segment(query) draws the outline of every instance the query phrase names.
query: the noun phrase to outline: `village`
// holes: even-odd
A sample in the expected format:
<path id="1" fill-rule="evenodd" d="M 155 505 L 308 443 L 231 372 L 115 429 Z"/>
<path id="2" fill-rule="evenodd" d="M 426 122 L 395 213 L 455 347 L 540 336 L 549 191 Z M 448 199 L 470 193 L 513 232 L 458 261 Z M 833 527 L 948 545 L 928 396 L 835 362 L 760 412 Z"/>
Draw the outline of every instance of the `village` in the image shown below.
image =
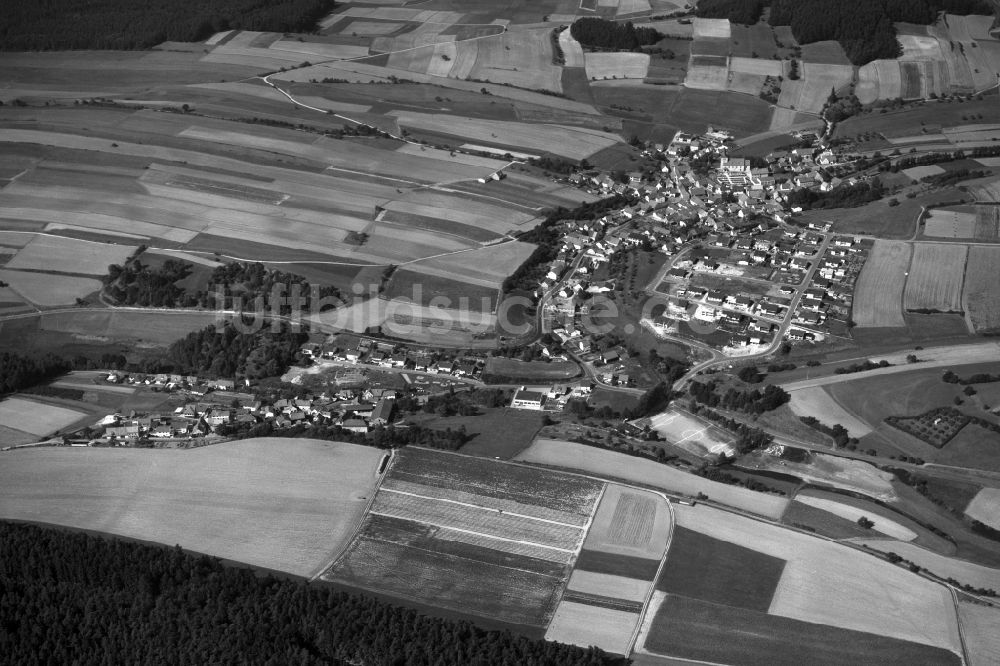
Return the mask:
<path id="1" fill-rule="evenodd" d="M 849 328 L 853 286 L 873 244 L 870 240 L 831 234 L 827 224 L 796 225 L 792 214 L 802 210 L 788 205 L 788 194 L 804 187 L 828 191 L 845 181 L 833 175 L 853 171 L 851 158 L 836 155 L 810 134 L 797 137 L 806 147 L 774 152 L 758 167 L 747 159 L 728 157 L 729 134 L 711 130 L 699 136 L 678 132 L 671 143 L 649 145 L 643 155 L 658 162 L 659 170 L 621 174 L 619 181 L 606 174 L 574 173 L 569 180 L 591 193 L 606 196 L 618 193 L 633 202 L 596 220 L 562 222 L 561 250 L 535 291 L 543 311 L 543 329 L 556 335 L 567 350 L 579 354 L 593 353 L 595 338 L 587 333 L 586 320 L 597 294 L 615 295 L 615 279 L 603 279 L 609 265 L 622 261 L 623 253 L 642 249 L 664 254 L 662 269 L 644 289 L 660 302 L 658 308 L 645 308 L 641 324 L 659 337 L 701 343 L 727 356 L 747 356 L 772 352 L 782 340 L 823 342 L 828 336 L 846 336 Z"/>

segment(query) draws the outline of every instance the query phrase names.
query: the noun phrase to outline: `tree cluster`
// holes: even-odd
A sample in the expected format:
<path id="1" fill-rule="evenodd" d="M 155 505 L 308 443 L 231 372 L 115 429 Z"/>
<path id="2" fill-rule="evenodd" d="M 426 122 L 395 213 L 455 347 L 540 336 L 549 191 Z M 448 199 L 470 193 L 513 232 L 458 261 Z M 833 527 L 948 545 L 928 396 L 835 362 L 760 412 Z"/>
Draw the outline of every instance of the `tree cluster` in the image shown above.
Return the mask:
<path id="1" fill-rule="evenodd" d="M 950 369 L 943 374 L 942 379 L 944 382 L 953 384 L 968 385 L 987 383 L 1000 382 L 1000 374 L 980 373 L 976 373 L 965 378 L 962 378 Z"/>
<path id="2" fill-rule="evenodd" d="M 257 575 L 249 569 L 225 566 L 213 557 L 185 554 L 181 549 L 127 542 L 31 525 L 0 523 L 0 639 L 6 664 L 34 664 L 285 664 L 339 666 L 348 664 L 438 666 L 550 664 L 554 666 L 597 666 L 625 664 L 626 660 L 605 655 L 602 651 L 531 639 L 505 632 L 487 631 L 465 621 L 434 618 L 369 597 L 319 584 Z"/>
<path id="3" fill-rule="evenodd" d="M 755 24 L 760 18 L 765 4 L 765 0 L 701 0 L 697 5 L 695 15 L 701 18 L 724 18 L 734 23 L 746 25 Z"/>
<path id="4" fill-rule="evenodd" d="M 706 383 L 693 381 L 689 388 L 690 395 L 699 403 L 707 406 L 756 414 L 774 410 L 789 400 L 789 394 L 779 386 L 767 384 L 762 390 L 756 388 L 750 391 L 743 391 L 730 387 L 721 396 L 715 391 L 718 387 L 717 383 L 713 381 Z"/>
<path id="5" fill-rule="evenodd" d="M 800 207 L 805 210 L 816 209 L 842 208 L 857 207 L 881 199 L 884 193 L 884 189 L 879 179 L 875 178 L 868 182 L 861 182 L 854 185 L 842 185 L 827 192 L 823 192 L 811 189 L 801 189 L 790 192 L 788 196 L 788 204 L 792 207 Z"/>
<path id="6" fill-rule="evenodd" d="M 73 366 L 64 358 L 51 354 L 40 357 L 25 356 L 19 354 L 4 352 L 0 357 L 0 395 L 11 393 L 43 383 L 69 371 Z"/>
<path id="7" fill-rule="evenodd" d="M 255 302 L 262 303 L 274 312 L 287 316 L 293 312 L 293 303 L 303 310 L 312 310 L 315 298 L 330 302 L 330 307 L 334 307 L 341 297 L 340 290 L 333 286 L 312 285 L 307 279 L 299 275 L 268 268 L 259 262 L 251 263 L 233 262 L 216 267 L 213 271 L 209 282 L 212 287 L 221 291 L 221 300 L 215 293 L 199 294 L 199 300 L 222 309 L 232 309 L 237 298 L 242 299 L 242 307 L 246 310 L 253 309 Z"/>
<path id="8" fill-rule="evenodd" d="M 849 374 L 867 371 L 880 368 L 889 367 L 892 365 L 888 361 L 883 359 L 876 363 L 869 360 L 847 366 L 842 366 L 835 369 L 835 374 Z"/>
<path id="9" fill-rule="evenodd" d="M 862 65 L 879 58 L 893 59 L 902 53 L 897 38 L 893 22 L 907 22 L 925 25 L 935 22 L 939 10 L 954 14 L 993 14 L 992 8 L 981 0 L 771 0 L 768 21 L 772 26 L 789 25 L 799 45 L 835 39 L 842 45 L 847 56 L 854 65 Z"/>
<path id="10" fill-rule="evenodd" d="M 481 414 L 481 408 L 495 408 L 507 406 L 511 399 L 511 389 L 474 389 L 473 390 L 456 392 L 452 389 L 445 393 L 429 396 L 424 405 L 419 405 L 414 397 L 407 395 L 397 401 L 397 407 L 402 411 L 415 412 L 419 410 L 427 413 L 436 414 L 443 417 L 456 416 L 475 416 Z"/>
<path id="11" fill-rule="evenodd" d="M 72 0 L 41 0 L 37 2 L 17 2 L 5 7 L 4 20 L 0 25 L 0 50 L 9 51 L 89 49 L 131 50 L 148 48 L 166 41 L 190 42 L 203 40 L 216 32 L 231 29 L 278 32 L 309 32 L 315 29 L 316 23 L 333 9 L 334 0 L 212 0 L 167 0 L 156 3 L 143 3 L 130 0 L 90 0 L 83 5 Z"/>
<path id="12" fill-rule="evenodd" d="M 833 439 L 837 448 L 842 448 L 852 441 L 848 430 L 839 424 L 828 426 L 812 416 L 803 416 L 799 419 L 804 424 L 829 436 Z M 857 444 L 857 439 L 852 442 Z"/>
<path id="13" fill-rule="evenodd" d="M 193 296 L 186 294 L 185 289 L 175 283 L 185 278 L 192 272 L 192 264 L 174 259 L 167 259 L 159 269 L 143 264 L 137 255 L 130 258 L 122 265 L 113 264 L 108 267 L 108 275 L 104 277 L 104 293 L 117 304 L 121 305 L 145 307 L 195 307 L 198 303 Z"/>
<path id="14" fill-rule="evenodd" d="M 227 322 L 220 327 L 210 326 L 189 334 L 171 345 L 167 350 L 166 359 L 175 372 L 218 377 L 244 377 L 253 379 L 281 375 L 296 361 L 302 344 L 308 340 L 308 333 L 295 330 L 283 323 L 272 332 L 272 326 L 266 325 L 254 332 L 243 332 Z"/>
<path id="15" fill-rule="evenodd" d="M 655 44 L 663 38 L 662 34 L 652 28 L 642 27 L 637 28 L 630 22 L 623 23 L 597 18 L 586 17 L 576 20 L 570 27 L 572 37 L 585 46 L 595 48 L 624 51 L 636 50 L 642 46 Z"/>

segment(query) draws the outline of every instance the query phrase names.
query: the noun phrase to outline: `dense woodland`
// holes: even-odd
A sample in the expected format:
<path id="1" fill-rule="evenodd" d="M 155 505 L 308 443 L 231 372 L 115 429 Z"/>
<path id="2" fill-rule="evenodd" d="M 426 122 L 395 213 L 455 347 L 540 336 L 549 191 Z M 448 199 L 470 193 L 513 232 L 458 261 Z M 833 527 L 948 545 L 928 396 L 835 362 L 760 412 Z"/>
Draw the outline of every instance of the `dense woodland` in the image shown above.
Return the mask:
<path id="1" fill-rule="evenodd" d="M 642 46 L 655 44 L 663 38 L 662 34 L 652 28 L 641 27 L 637 28 L 630 22 L 623 23 L 597 18 L 587 18 L 577 19 L 571 26 L 571 35 L 584 46 L 588 47 L 621 51 L 630 51 L 638 49 Z"/>
<path id="2" fill-rule="evenodd" d="M 773 26 L 789 25 L 799 45 L 832 39 L 840 42 L 851 62 L 856 65 L 862 65 L 876 59 L 897 57 L 901 52 L 893 22 L 906 22 L 920 24 L 932 24 L 940 11 L 959 15 L 974 14 L 992 15 L 993 11 L 989 4 L 981 0 L 771 0 L 768 22 Z M 739 7 L 734 13 L 745 11 L 740 7 L 748 1 L 731 0 L 731 4 Z"/>
<path id="3" fill-rule="evenodd" d="M 219 377 L 244 377 L 255 379 L 280 375 L 297 360 L 301 345 L 308 340 L 308 334 L 284 324 L 276 326 L 266 325 L 256 331 L 242 331 L 228 322 L 220 327 L 210 326 L 192 333 L 172 344 L 167 351 L 166 361 L 174 372 Z"/>
<path id="4" fill-rule="evenodd" d="M 764 0 L 700 0 L 695 11 L 696 16 L 703 18 L 726 18 L 735 23 L 746 25 L 754 24 L 760 19 L 763 9 L 766 4 Z"/>
<path id="5" fill-rule="evenodd" d="M 315 665 L 510 666 L 596 666 L 627 663 L 594 650 L 529 639 L 504 632 L 483 630 L 467 622 L 432 618 L 375 599 L 315 584 L 258 576 L 248 569 L 224 566 L 213 557 L 188 555 L 180 549 L 145 545 L 29 525 L 0 523 L 0 660 L 8 664 L 220 664 Z"/>
<path id="6" fill-rule="evenodd" d="M 122 305 L 145 307 L 193 307 L 198 304 L 196 298 L 176 283 L 191 274 L 193 264 L 173 259 L 166 260 L 159 269 L 143 264 L 138 257 L 130 257 L 123 265 L 111 264 L 108 274 L 104 279 L 104 294 L 117 304 Z"/>
<path id="7" fill-rule="evenodd" d="M 11 393 L 48 381 L 71 370 L 73 365 L 65 359 L 52 354 L 48 354 L 41 357 L 32 357 L 8 353 L 0 354 L 0 395 Z"/>
<path id="8" fill-rule="evenodd" d="M 153 3 L 130 0 L 33 0 L 5 3 L 4 20 L 0 22 L 0 50 L 11 51 L 83 49 L 104 49 L 127 50 L 148 48 L 166 41 L 190 42 L 203 40 L 219 30 L 236 29 L 281 32 L 312 32 L 318 21 L 333 9 L 334 0 L 165 0 Z"/>
<path id="9" fill-rule="evenodd" d="M 697 381 L 692 381 L 689 388 L 690 395 L 699 403 L 711 407 L 720 407 L 724 409 L 756 414 L 773 410 L 789 401 L 789 395 L 781 387 L 774 385 L 767 385 L 761 390 L 756 388 L 749 391 L 743 391 L 730 387 L 721 395 L 717 394 L 718 384 L 714 381 L 704 383 Z"/>

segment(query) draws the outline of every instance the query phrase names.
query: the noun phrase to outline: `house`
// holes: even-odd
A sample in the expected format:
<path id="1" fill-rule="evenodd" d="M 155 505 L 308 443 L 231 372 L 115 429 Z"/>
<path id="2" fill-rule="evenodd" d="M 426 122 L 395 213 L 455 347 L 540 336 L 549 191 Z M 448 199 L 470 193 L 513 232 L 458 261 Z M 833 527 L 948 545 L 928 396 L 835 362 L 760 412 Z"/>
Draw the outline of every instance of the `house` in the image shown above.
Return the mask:
<path id="1" fill-rule="evenodd" d="M 208 386 L 217 390 L 230 391 L 235 390 L 235 384 L 234 380 L 224 379 L 217 380 L 211 380 L 207 382 Z"/>
<path id="2" fill-rule="evenodd" d="M 382 397 L 373 409 L 368 423 L 372 426 L 383 426 L 389 423 L 395 404 L 395 398 Z"/>
<path id="3" fill-rule="evenodd" d="M 515 392 L 510 407 L 518 409 L 542 410 L 545 399 L 545 394 L 541 392 L 525 390 L 523 387 Z"/>
<path id="4" fill-rule="evenodd" d="M 346 419 L 340 423 L 340 427 L 346 430 L 363 434 L 367 434 L 369 427 L 367 422 L 362 419 Z"/>
<path id="5" fill-rule="evenodd" d="M 607 350 L 609 351 L 602 352 L 601 359 L 604 363 L 609 363 L 617 361 L 620 359 L 620 355 L 617 351 L 613 350 Z"/>
<path id="6" fill-rule="evenodd" d="M 125 425 L 127 426 L 109 427 L 105 429 L 105 436 L 110 439 L 111 437 L 122 439 L 136 439 L 139 435 L 139 425 Z"/>

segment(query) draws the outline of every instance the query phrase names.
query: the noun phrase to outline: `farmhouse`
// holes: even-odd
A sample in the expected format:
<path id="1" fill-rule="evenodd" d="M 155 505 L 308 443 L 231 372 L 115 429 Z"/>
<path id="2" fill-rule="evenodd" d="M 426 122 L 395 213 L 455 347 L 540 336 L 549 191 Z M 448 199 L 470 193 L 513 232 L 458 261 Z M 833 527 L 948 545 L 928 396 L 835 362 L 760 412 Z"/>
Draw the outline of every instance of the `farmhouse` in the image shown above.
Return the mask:
<path id="1" fill-rule="evenodd" d="M 511 407 L 519 409 L 542 410 L 545 398 L 545 394 L 540 392 L 525 390 L 523 387 L 514 394 Z"/>

